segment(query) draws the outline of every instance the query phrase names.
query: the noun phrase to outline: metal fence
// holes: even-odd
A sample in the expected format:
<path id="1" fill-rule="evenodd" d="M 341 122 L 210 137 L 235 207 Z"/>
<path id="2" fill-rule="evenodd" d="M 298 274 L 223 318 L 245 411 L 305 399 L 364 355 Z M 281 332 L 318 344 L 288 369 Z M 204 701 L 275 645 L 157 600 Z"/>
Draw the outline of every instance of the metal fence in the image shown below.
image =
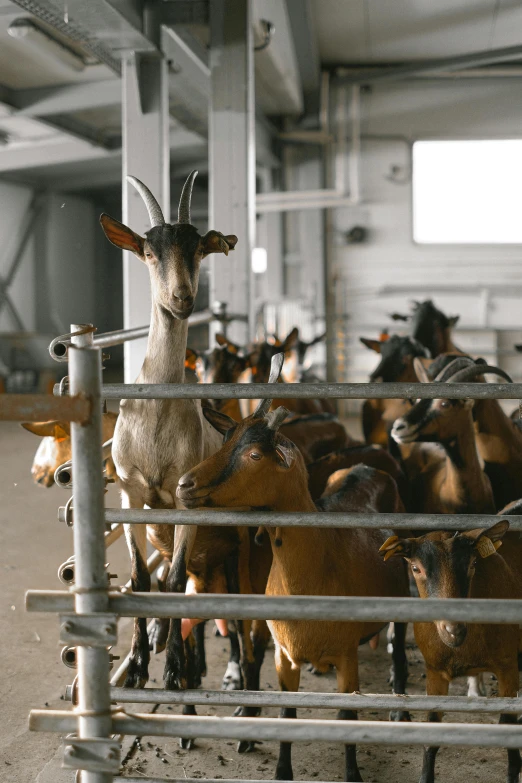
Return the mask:
<path id="1" fill-rule="evenodd" d="M 410 745 L 454 745 L 515 748 L 522 747 L 522 727 L 517 725 L 436 724 L 415 722 L 395 724 L 376 721 L 340 721 L 132 714 L 112 702 L 267 706 L 324 707 L 335 709 L 400 708 L 416 711 L 441 710 L 469 713 L 522 712 L 522 699 L 439 697 L 360 694 L 235 692 L 203 691 L 169 692 L 151 688 L 130 692 L 118 687 L 123 679 L 128 658 L 110 678 L 110 647 L 116 643 L 118 617 L 177 617 L 241 619 L 283 619 L 391 621 L 430 621 L 444 619 L 455 621 L 522 624 L 522 600 L 437 599 L 300 596 L 135 594 L 110 587 L 105 569 L 106 547 L 121 535 L 123 523 L 248 525 L 249 512 L 104 509 L 103 496 L 101 410 L 102 398 L 270 398 L 274 391 L 265 385 L 158 385 L 138 384 L 101 386 L 101 352 L 88 328 L 72 327 L 73 335 L 67 349 L 70 373 L 70 396 L 58 398 L 36 397 L 3 398 L 1 418 L 41 420 L 43 410 L 52 417 L 71 421 L 74 476 L 74 512 L 63 508 L 60 517 L 73 526 L 74 542 L 73 584 L 68 591 L 27 591 L 27 610 L 60 613 L 60 642 L 76 649 L 78 705 L 69 711 L 33 710 L 30 716 L 31 730 L 64 733 L 64 766 L 82 771 L 81 783 L 107 783 L 134 778 L 120 778 L 120 735 L 283 741 L 316 741 Z M 256 513 L 251 524 L 271 526 L 366 527 L 444 529 L 467 529 L 496 522 L 498 517 L 483 515 L 451 515 L 300 513 Z M 380 397 L 433 398 L 440 395 L 440 384 L 304 384 L 277 387 L 278 397 L 307 398 L 324 397 L 360 399 Z M 522 384 L 452 384 L 452 396 L 469 399 L 522 398 Z M 156 552 L 147 564 L 152 572 L 162 559 Z M 522 517 L 509 517 L 513 529 L 522 530 Z M 156 780 L 140 776 L 139 781 Z"/>

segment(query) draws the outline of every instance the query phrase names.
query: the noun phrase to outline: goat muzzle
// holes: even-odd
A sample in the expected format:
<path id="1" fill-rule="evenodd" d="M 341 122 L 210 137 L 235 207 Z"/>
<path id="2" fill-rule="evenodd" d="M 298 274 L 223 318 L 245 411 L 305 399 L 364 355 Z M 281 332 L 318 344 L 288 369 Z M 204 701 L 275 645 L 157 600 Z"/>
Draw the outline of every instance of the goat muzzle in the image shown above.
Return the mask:
<path id="1" fill-rule="evenodd" d="M 392 438 L 398 443 L 409 443 L 415 441 L 416 429 L 411 427 L 403 418 L 399 418 L 394 423 L 391 432 Z"/>

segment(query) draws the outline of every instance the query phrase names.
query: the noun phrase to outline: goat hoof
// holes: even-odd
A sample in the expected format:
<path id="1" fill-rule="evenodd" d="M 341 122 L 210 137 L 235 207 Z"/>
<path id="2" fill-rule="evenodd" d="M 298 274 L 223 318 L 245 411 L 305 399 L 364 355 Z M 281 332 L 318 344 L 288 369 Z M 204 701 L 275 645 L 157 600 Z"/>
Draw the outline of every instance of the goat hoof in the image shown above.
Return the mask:
<path id="1" fill-rule="evenodd" d="M 243 680 L 239 664 L 231 661 L 228 664 L 222 683 L 222 689 L 230 691 L 243 689 Z"/>
<path id="2" fill-rule="evenodd" d="M 184 749 L 185 750 L 192 750 L 195 746 L 195 740 L 193 739 L 180 738 L 179 740 L 180 748 Z"/>
<path id="3" fill-rule="evenodd" d="M 256 744 L 261 744 L 254 741 L 239 741 L 237 747 L 237 752 L 241 754 L 254 752 L 256 748 L 255 749 Z"/>
<path id="4" fill-rule="evenodd" d="M 261 708 L 257 707 L 253 707 L 237 706 L 233 714 L 234 717 L 244 717 L 246 718 L 257 717 L 261 715 Z"/>
<path id="5" fill-rule="evenodd" d="M 284 767 L 280 767 L 278 766 L 276 770 L 275 780 L 288 780 L 293 781 L 293 773 L 292 768 Z"/>
<path id="6" fill-rule="evenodd" d="M 131 658 L 129 664 L 125 680 L 123 686 L 124 688 L 139 689 L 144 689 L 148 681 L 148 669 L 139 662 Z"/>
<path id="7" fill-rule="evenodd" d="M 149 648 L 155 655 L 161 652 L 165 649 L 169 630 L 169 620 L 162 620 L 156 619 L 152 630 L 149 635 Z"/>
<path id="8" fill-rule="evenodd" d="M 411 717 L 409 711 L 399 710 L 390 711 L 389 720 L 393 722 L 411 722 Z"/>
<path id="9" fill-rule="evenodd" d="M 164 672 L 163 683 L 164 681 L 164 689 L 173 691 L 182 690 L 186 690 L 186 679 L 177 671 L 173 670 L 166 666 Z"/>

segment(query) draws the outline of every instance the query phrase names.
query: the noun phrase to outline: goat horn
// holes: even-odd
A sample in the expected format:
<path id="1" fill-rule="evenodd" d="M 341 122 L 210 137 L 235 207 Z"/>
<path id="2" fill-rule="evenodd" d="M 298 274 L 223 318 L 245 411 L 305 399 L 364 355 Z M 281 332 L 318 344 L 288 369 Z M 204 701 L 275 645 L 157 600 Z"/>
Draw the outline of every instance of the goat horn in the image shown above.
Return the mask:
<path id="1" fill-rule="evenodd" d="M 274 411 L 267 413 L 266 417 L 268 428 L 275 431 L 280 427 L 289 414 L 289 410 L 282 406 L 280 406 Z"/>
<path id="2" fill-rule="evenodd" d="M 189 175 L 183 187 L 180 199 L 178 211 L 178 223 L 184 223 L 191 224 L 191 215 L 190 213 L 192 192 L 194 181 L 198 173 L 197 170 L 193 170 Z"/>
<path id="3" fill-rule="evenodd" d="M 151 192 L 139 179 L 133 176 L 127 176 L 127 181 L 134 186 L 142 198 L 148 211 L 151 227 L 160 226 L 165 224 L 165 222 L 160 205 Z"/>
<path id="4" fill-rule="evenodd" d="M 472 358 L 467 356 L 458 356 L 450 362 L 438 373 L 433 382 L 445 382 L 449 380 L 452 375 L 464 368 L 467 368 L 471 366 L 475 366 Z"/>
<path id="5" fill-rule="evenodd" d="M 284 353 L 281 352 L 274 355 L 271 360 L 271 368 L 268 383 L 277 383 L 284 363 Z M 267 415 L 273 400 L 271 399 L 266 399 L 261 401 L 254 412 L 253 417 L 256 418 L 263 418 Z"/>
<path id="6" fill-rule="evenodd" d="M 508 382 L 513 383 L 512 378 L 503 370 L 497 367 L 484 364 L 474 364 L 456 372 L 449 380 L 450 383 L 463 382 L 480 375 L 490 374 L 494 374 L 502 378 Z"/>

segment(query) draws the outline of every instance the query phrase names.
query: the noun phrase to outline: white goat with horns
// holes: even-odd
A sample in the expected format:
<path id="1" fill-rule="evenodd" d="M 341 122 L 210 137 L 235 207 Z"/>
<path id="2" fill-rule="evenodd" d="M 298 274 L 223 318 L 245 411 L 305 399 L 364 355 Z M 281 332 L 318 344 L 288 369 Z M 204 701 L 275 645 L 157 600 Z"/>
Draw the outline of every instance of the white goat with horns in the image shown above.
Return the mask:
<path id="1" fill-rule="evenodd" d="M 179 203 L 178 222 L 172 225 L 166 222 L 159 204 L 147 187 L 135 177 L 127 177 L 143 198 L 149 214 L 151 229 L 142 237 L 115 219 L 104 213 L 99 220 L 107 238 L 119 248 L 132 252 L 149 268 L 152 294 L 152 310 L 146 355 L 137 383 L 183 383 L 189 317 L 193 310 L 198 285 L 201 260 L 211 253 L 228 253 L 237 244 L 237 237 L 210 230 L 203 238 L 190 221 L 190 206 L 193 183 L 197 172 L 193 171 L 185 182 Z M 179 477 L 220 448 L 222 438 L 203 417 L 200 401 L 169 399 L 165 400 L 122 400 L 114 438 L 112 455 L 121 485 L 123 508 L 184 508 L 176 498 L 176 489 Z M 161 525 L 126 525 L 126 537 L 132 560 L 132 590 L 138 592 L 150 592 L 150 578 L 146 563 L 146 538 L 172 562 L 165 586 L 168 592 L 185 592 L 188 563 L 198 528 L 190 525 L 176 527 Z M 164 686 L 172 690 L 186 687 L 186 662 L 180 620 L 171 620 L 167 641 Z M 148 679 L 149 644 L 145 617 L 135 620 L 129 667 L 125 687 L 143 688 Z"/>

